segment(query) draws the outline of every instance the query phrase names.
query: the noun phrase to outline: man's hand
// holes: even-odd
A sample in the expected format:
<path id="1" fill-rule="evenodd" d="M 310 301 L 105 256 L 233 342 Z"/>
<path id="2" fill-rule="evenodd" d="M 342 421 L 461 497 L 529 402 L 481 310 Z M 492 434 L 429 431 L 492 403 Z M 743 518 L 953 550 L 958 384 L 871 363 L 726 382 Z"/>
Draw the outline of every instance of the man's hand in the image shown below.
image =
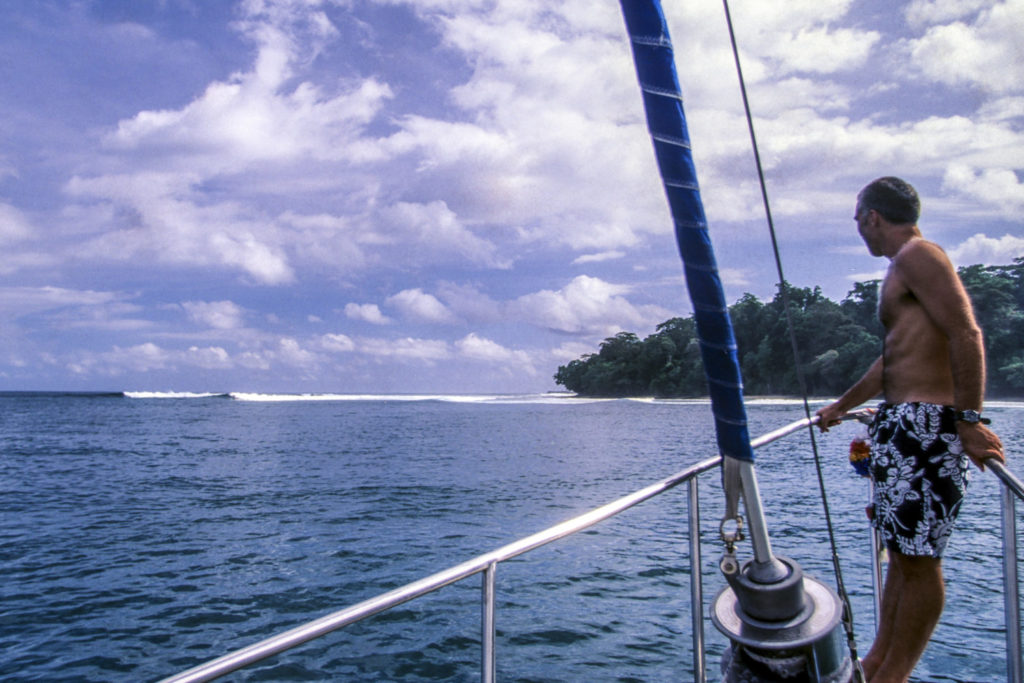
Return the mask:
<path id="1" fill-rule="evenodd" d="M 846 411 L 839 408 L 838 403 L 833 403 L 816 411 L 816 413 L 819 417 L 818 427 L 823 432 L 827 432 L 830 427 L 840 424 L 842 415 L 846 414 Z"/>
<path id="2" fill-rule="evenodd" d="M 980 423 L 968 423 L 960 421 L 957 425 L 957 429 L 964 451 L 979 469 L 985 470 L 984 461 L 993 458 L 1001 463 L 1005 463 L 1005 458 L 1001 441 L 997 435 Z"/>

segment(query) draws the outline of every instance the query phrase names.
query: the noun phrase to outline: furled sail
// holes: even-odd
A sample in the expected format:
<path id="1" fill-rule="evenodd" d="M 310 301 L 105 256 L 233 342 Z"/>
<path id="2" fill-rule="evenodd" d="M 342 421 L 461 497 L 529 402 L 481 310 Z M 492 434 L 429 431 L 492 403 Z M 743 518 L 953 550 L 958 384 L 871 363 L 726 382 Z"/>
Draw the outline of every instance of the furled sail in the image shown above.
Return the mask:
<path id="1" fill-rule="evenodd" d="M 742 389 L 742 382 L 735 339 L 713 251 L 697 180 L 671 42 L 664 15 L 658 0 L 621 0 L 643 99 L 648 126 L 672 216 L 697 329 L 714 417 L 719 450 L 724 456 L 743 461 L 753 461 Z"/>

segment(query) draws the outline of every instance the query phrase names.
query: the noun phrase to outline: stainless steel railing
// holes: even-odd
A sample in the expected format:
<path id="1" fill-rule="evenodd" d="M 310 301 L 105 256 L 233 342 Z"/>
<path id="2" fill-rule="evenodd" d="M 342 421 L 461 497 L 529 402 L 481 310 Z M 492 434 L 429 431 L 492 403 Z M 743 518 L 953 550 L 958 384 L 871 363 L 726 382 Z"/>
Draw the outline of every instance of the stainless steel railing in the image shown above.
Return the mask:
<path id="1" fill-rule="evenodd" d="M 1024 484 L 1001 463 L 990 461 L 986 464 L 1001 481 L 1001 516 L 1003 547 L 1004 616 L 1006 629 L 1007 667 L 1007 680 L 1013 683 L 1024 683 L 1024 667 L 1022 655 L 1019 582 L 1017 563 L 1017 545 L 1015 497 L 1024 500 Z"/>
<path id="2" fill-rule="evenodd" d="M 493 683 L 496 675 L 495 631 L 496 575 L 498 564 L 591 527 L 683 483 L 688 483 L 688 524 L 690 559 L 694 682 L 705 683 L 703 590 L 701 572 L 698 476 L 719 466 L 721 455 L 703 461 L 635 492 L 569 520 L 419 580 L 325 616 L 165 679 L 160 683 L 193 683 L 212 680 L 474 575 L 482 573 L 481 620 L 481 678 L 484 683 Z M 1007 639 L 1008 682 L 1022 683 L 1019 589 L 1016 561 L 1016 535 L 1014 495 L 1024 500 L 1024 484 L 999 463 L 989 463 L 989 467 L 1003 483 L 1004 593 Z M 750 445 L 756 449 L 816 423 L 815 417 L 796 421 L 753 440 Z"/>

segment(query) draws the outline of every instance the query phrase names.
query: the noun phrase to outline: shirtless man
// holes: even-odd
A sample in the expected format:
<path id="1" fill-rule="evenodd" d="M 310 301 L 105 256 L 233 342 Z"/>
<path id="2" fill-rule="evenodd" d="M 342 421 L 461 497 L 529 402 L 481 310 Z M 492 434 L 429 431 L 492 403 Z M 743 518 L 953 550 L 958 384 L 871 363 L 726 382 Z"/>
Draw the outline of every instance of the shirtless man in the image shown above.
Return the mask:
<path id="1" fill-rule="evenodd" d="M 873 521 L 891 553 L 881 604 L 881 617 L 876 638 L 862 665 L 869 683 L 905 682 L 918 662 L 941 615 L 945 595 L 940 561 L 966 488 L 970 458 L 981 470 L 989 457 L 1004 462 L 1002 444 L 981 418 L 985 373 L 982 337 L 969 299 L 948 257 L 939 246 L 924 239 L 917 225 L 920 203 L 916 191 L 901 179 L 889 177 L 873 181 L 859 193 L 855 214 L 858 230 L 872 255 L 891 259 L 879 296 L 879 316 L 886 330 L 882 355 L 844 395 L 818 412 L 822 431 L 838 423 L 839 417 L 876 396 L 884 396 L 872 425 L 872 479 L 875 483 Z"/>

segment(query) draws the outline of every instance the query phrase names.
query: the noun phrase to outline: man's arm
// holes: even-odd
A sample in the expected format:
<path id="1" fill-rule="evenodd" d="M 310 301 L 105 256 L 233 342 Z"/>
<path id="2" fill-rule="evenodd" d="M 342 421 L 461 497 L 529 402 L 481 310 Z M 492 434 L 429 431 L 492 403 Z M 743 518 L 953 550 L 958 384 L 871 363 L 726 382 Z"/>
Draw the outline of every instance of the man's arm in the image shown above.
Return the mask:
<path id="1" fill-rule="evenodd" d="M 883 388 L 883 358 L 880 356 L 857 382 L 832 404 L 820 409 L 816 413 L 819 417 L 819 427 L 823 432 L 840 423 L 840 417 L 861 404 L 879 395 Z"/>
<path id="2" fill-rule="evenodd" d="M 954 388 L 954 409 L 981 411 L 984 397 L 985 361 L 982 333 L 975 320 L 969 297 L 947 256 L 938 246 L 922 240 L 900 259 L 898 266 L 902 278 L 936 326 L 947 337 Z M 957 422 L 957 430 L 966 453 L 979 468 L 984 469 L 983 461 L 992 458 L 1005 462 L 1001 440 L 982 424 Z"/>

